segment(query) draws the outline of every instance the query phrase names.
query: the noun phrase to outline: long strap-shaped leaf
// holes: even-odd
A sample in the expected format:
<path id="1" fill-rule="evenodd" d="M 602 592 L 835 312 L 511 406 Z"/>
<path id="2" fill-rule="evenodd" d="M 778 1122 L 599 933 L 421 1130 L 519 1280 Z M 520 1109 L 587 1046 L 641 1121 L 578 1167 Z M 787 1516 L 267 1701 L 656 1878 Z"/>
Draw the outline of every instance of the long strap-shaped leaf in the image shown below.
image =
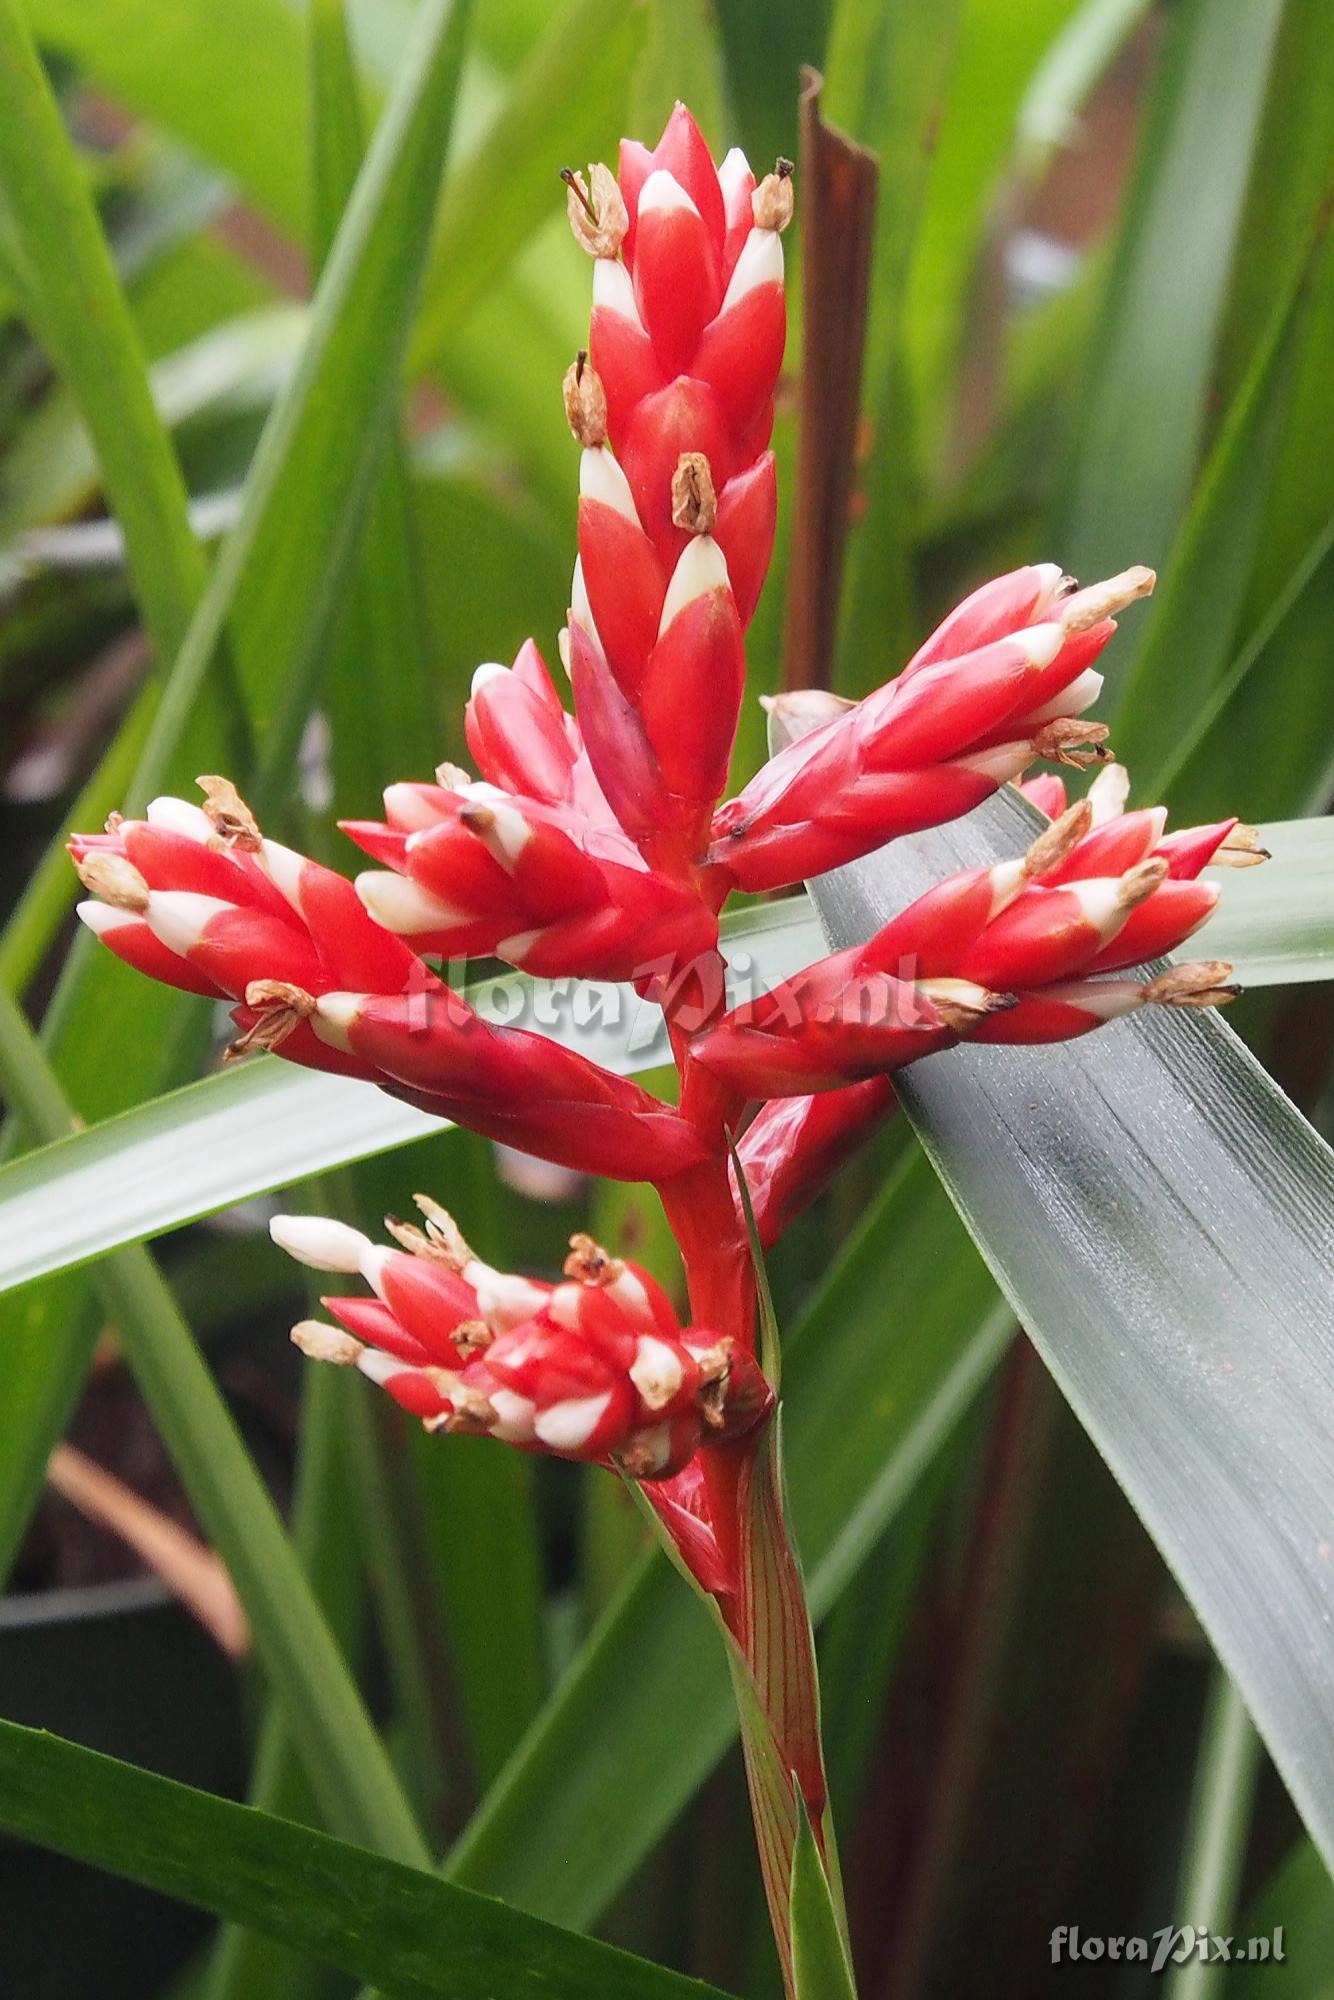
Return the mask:
<path id="1" fill-rule="evenodd" d="M 723 2000 L 717 1990 L 302 1826 L 220 1799 L 43 1733 L 0 1722 L 0 1828 L 262 1931 L 397 1996 L 448 1996 L 448 2000 L 697 2000 Z"/>
<path id="2" fill-rule="evenodd" d="M 0 1170 L 0 1291 L 279 1187 L 448 1128 L 368 1086 L 301 1071 L 276 1059 L 263 1058 L 165 1096 Z M 1275 858 L 1263 870 L 1226 872 L 1223 901 L 1191 949 L 1233 960 L 1248 985 L 1286 984 L 1334 977 L 1334 819 L 1281 823 L 1260 830 Z M 726 948 L 737 972 L 754 985 L 777 983 L 810 961 L 820 950 L 818 923 L 805 898 L 740 913 L 725 924 Z M 656 1016 L 627 988 L 608 988 L 603 1003 L 586 1013 L 564 1010 L 546 1031 L 621 1073 L 634 1073 L 662 1060 L 662 1047 L 650 1038 Z M 510 1020 L 521 974 L 473 993 L 482 1010 Z M 535 1006 L 526 1019 L 553 1018 Z"/>
<path id="3" fill-rule="evenodd" d="M 961 1048 L 905 1072 L 900 1095 L 938 1172 L 1008 1299 L 1162 1551 L 1238 1686 L 1315 1839 L 1334 1861 L 1334 1564 L 1329 1555 L 1334 1496 L 1334 1156 L 1220 1019 L 1150 1010 L 1073 1044 L 1040 1049 Z M 814 885 L 815 900 L 835 946 L 860 941 L 941 874 L 1014 855 L 1032 835 L 1030 809 L 1010 794 L 946 829 L 899 843 Z"/>

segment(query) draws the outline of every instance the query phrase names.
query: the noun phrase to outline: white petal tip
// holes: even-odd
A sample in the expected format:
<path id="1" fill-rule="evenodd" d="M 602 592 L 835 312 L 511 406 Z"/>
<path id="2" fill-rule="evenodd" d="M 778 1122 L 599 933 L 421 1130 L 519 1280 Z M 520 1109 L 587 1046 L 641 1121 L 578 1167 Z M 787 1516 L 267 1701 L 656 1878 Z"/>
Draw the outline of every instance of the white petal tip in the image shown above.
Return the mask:
<path id="1" fill-rule="evenodd" d="M 90 899 L 78 903 L 75 907 L 75 913 L 81 923 L 96 936 L 101 938 L 120 928 L 143 922 L 143 918 L 132 911 L 117 908 L 97 900 Z"/>
<path id="2" fill-rule="evenodd" d="M 640 193 L 637 212 L 640 222 L 648 214 L 658 211 L 683 210 L 698 215 L 697 207 L 683 186 L 666 169 L 655 169 L 645 181 Z"/>
<path id="3" fill-rule="evenodd" d="M 372 1246 L 362 1233 L 335 1219 L 321 1216 L 280 1215 L 270 1218 L 269 1232 L 273 1241 L 297 1261 L 312 1269 L 353 1275 L 361 1271 L 364 1252 Z"/>
<path id="4" fill-rule="evenodd" d="M 510 669 L 501 663 L 492 661 L 481 663 L 474 671 L 471 683 L 471 694 L 475 697 L 487 683 L 509 673 Z"/>
<path id="5" fill-rule="evenodd" d="M 151 891 L 144 917 L 157 939 L 178 956 L 185 957 L 199 942 L 210 922 L 220 915 L 232 911 L 235 906 L 223 900 L 188 891 Z"/>
<path id="6" fill-rule="evenodd" d="M 725 558 L 719 545 L 711 535 L 698 535 L 691 538 L 681 553 L 667 590 L 660 621 L 659 634 L 665 633 L 676 617 L 696 599 L 719 589 L 730 589 L 730 579 Z"/>

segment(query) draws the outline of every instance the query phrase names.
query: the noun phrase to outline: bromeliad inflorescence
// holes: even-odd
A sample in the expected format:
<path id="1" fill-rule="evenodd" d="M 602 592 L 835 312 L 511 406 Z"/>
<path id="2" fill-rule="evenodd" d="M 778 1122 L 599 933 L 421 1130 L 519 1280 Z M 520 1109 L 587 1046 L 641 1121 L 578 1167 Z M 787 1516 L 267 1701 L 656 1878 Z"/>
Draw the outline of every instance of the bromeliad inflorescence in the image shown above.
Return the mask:
<path id="1" fill-rule="evenodd" d="M 773 1734 L 779 1783 L 798 1782 L 823 1840 L 824 1788 L 804 1606 L 780 1519 L 758 1499 L 773 1394 L 758 1365 L 755 1278 L 737 1170 L 745 1177 L 761 1242 L 771 1243 L 893 1104 L 893 1072 L 961 1040 L 1041 1043 L 1082 1034 L 1146 1004 L 1213 1005 L 1231 996 L 1229 968 L 1212 962 L 1137 980 L 1127 969 L 1175 948 L 1207 917 L 1218 892 L 1198 879 L 1206 863 L 1260 858 L 1235 822 L 1168 835 L 1161 811 L 1121 812 L 1125 787 L 1114 765 L 1071 807 L 1054 776 L 1033 783 L 1053 822 L 1022 858 L 943 881 L 864 945 L 824 960 L 746 1008 L 726 1012 L 717 916 L 730 892 L 780 889 L 969 810 L 1038 761 L 1108 766 L 1104 727 L 1085 719 L 1102 686 L 1095 664 L 1123 608 L 1153 588 L 1144 568 L 1083 589 L 1048 562 L 987 582 L 949 615 L 897 677 L 857 704 L 802 695 L 808 727 L 723 803 L 743 689 L 744 639 L 771 556 L 776 514 L 772 404 L 785 338 L 783 245 L 794 193 L 786 162 L 758 182 L 736 150 L 716 168 L 689 113 L 678 105 L 656 149 L 625 143 L 618 173 L 566 174 L 574 235 L 595 260 L 590 338 L 563 385 L 579 462 L 578 553 L 561 653 L 574 694 L 571 714 L 535 644 L 477 670 L 464 724 L 478 776 L 452 765 L 385 791 L 383 819 L 343 827 L 375 865 L 351 880 L 266 838 L 226 780 L 203 778 L 203 807 L 168 798 L 71 845 L 92 900 L 79 913 L 115 954 L 154 979 L 233 1003 L 237 1053 L 253 1049 L 365 1081 L 495 1139 L 572 1168 L 656 1185 L 684 1257 L 691 1324 L 647 1274 L 578 1238 L 561 1282 L 501 1274 L 478 1262 L 442 1210 L 424 1199 L 425 1228 L 393 1223 L 394 1250 L 320 1218 L 276 1220 L 276 1240 L 316 1269 L 361 1274 L 371 1295 L 325 1301 L 334 1323 L 302 1322 L 294 1336 L 308 1354 L 359 1368 L 435 1431 L 481 1433 L 526 1450 L 604 1463 L 639 1481 L 690 1572 L 716 1604 Z M 482 1021 L 431 961 L 492 956 L 535 974 L 630 980 L 664 1008 L 682 1084 L 675 1107 L 540 1034 Z M 779 1938 L 796 1817 L 764 1849 Z M 787 1600 L 785 1686 L 779 1689 L 760 1580 Z M 753 1560 L 761 1520 L 785 1553 L 766 1566 Z"/>

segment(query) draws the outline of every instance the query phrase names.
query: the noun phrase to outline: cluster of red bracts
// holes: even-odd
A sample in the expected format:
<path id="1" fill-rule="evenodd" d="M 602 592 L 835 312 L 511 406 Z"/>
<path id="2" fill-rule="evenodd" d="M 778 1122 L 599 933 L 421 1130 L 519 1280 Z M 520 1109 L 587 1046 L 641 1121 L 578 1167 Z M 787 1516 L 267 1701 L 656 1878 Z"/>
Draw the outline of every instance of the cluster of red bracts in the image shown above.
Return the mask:
<path id="1" fill-rule="evenodd" d="M 1054 564 L 1028 565 L 973 592 L 893 680 L 856 705 L 822 696 L 819 725 L 773 757 L 735 799 L 722 801 L 743 690 L 743 638 L 770 562 L 776 507 L 770 433 L 785 324 L 781 236 L 793 203 L 786 163 L 758 183 L 739 152 L 716 168 L 690 115 L 678 106 L 655 152 L 626 143 L 619 170 L 567 176 L 574 233 L 595 259 L 590 345 L 565 380 L 566 413 L 581 446 L 577 561 L 563 646 L 576 712 L 568 714 L 535 644 L 478 670 L 465 717 L 476 775 L 443 765 L 433 781 L 391 784 L 381 819 L 344 825 L 374 864 L 353 881 L 265 838 L 229 783 L 205 778 L 203 808 L 170 798 L 71 845 L 92 900 L 79 913 L 115 954 L 153 979 L 232 1002 L 239 1052 L 256 1047 L 381 1088 L 514 1147 L 579 1170 L 662 1185 L 707 1333 L 679 1327 L 650 1279 L 578 1246 L 566 1283 L 552 1287 L 483 1270 L 435 1211 L 400 1254 L 317 1222 L 282 1225 L 296 1254 L 368 1276 L 376 1298 L 329 1302 L 344 1331 L 302 1332 L 310 1350 L 355 1363 L 428 1421 L 674 1481 L 654 1498 L 699 1576 L 722 1576 L 694 1448 L 759 1420 L 768 1396 L 754 1368 L 750 1255 L 728 1179 L 733 1135 L 763 1242 L 770 1243 L 891 1104 L 894 1070 L 960 1039 L 1038 1042 L 1076 1035 L 1148 1001 L 1205 1004 L 1229 997 L 1226 967 L 1180 968 L 1145 985 L 1107 976 L 1176 947 L 1207 916 L 1216 892 L 1196 879 L 1208 860 L 1257 858 L 1234 823 L 1168 837 L 1159 812 L 1116 815 L 1115 766 L 1016 863 L 957 876 L 921 898 L 867 945 L 825 960 L 751 1006 L 690 1032 L 670 995 L 717 972 L 718 911 L 729 892 L 787 886 L 969 810 L 1042 757 L 1075 766 L 1106 761 L 1103 726 L 1082 720 L 1102 685 L 1094 665 L 1121 609 L 1153 586 L 1140 568 L 1082 590 Z M 679 1110 L 541 1035 L 482 1021 L 428 960 L 494 957 L 534 974 L 634 981 L 667 1008 L 683 1083 Z M 1049 813 L 1064 811 L 1059 780 L 1030 784 Z"/>
<path id="2" fill-rule="evenodd" d="M 634 1084 L 536 1033 L 486 1023 L 400 939 L 371 918 L 353 882 L 264 837 L 228 783 L 208 778 L 206 809 L 171 798 L 153 802 L 144 821 L 119 820 L 104 836 L 79 836 L 71 843 L 81 875 L 100 900 L 79 905 L 80 918 L 124 961 L 169 985 L 233 1002 L 240 1037 L 233 1052 L 269 1047 L 309 1067 L 378 1083 L 396 1097 L 540 1157 L 612 1178 L 643 1179 L 646 1159 L 670 1176 L 700 1162 L 706 1150 L 698 1134 L 682 1117 Z"/>
<path id="3" fill-rule="evenodd" d="M 739 1097 L 778 1100 L 874 1079 L 964 1039 L 1023 1044 L 1072 1039 L 1147 1004 L 1217 1005 L 1234 996 L 1229 967 L 1216 962 L 1177 967 L 1147 982 L 1105 977 L 1173 951 L 1204 923 L 1217 903 L 1218 888 L 1197 879 L 1208 862 L 1259 859 L 1251 832 L 1233 820 L 1169 836 L 1163 808 L 1125 814 L 1094 827 L 1094 802 L 1087 798 L 1064 811 L 1019 860 L 956 874 L 921 896 L 866 943 L 825 958 L 706 1030 L 691 1045 L 691 1056 Z"/>
<path id="4" fill-rule="evenodd" d="M 491 1436 L 524 1450 L 614 1466 L 638 1480 L 669 1479 L 691 1461 L 706 1435 L 723 1442 L 743 1435 L 765 1419 L 774 1399 L 753 1358 L 729 1338 L 680 1324 L 664 1290 L 641 1267 L 613 1258 L 586 1236 L 573 1237 L 563 1282 L 553 1284 L 497 1271 L 476 1258 L 447 1213 L 425 1196 L 416 1196 L 426 1227 L 388 1222 L 399 1249 L 382 1248 L 351 1227 L 320 1217 L 275 1217 L 270 1226 L 274 1241 L 311 1269 L 362 1276 L 374 1296 L 326 1297 L 322 1302 L 339 1326 L 306 1319 L 293 1329 L 293 1341 L 313 1358 L 357 1367 L 432 1431 Z"/>

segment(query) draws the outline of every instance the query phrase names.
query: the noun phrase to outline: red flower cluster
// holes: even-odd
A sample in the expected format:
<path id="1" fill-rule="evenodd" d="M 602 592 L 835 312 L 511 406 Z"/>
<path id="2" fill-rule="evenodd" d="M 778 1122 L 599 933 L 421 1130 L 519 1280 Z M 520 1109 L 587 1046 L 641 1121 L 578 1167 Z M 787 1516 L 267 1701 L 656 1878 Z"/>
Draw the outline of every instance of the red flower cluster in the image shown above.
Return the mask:
<path id="1" fill-rule="evenodd" d="M 1166 836 L 1161 812 L 1114 816 L 1110 773 L 1013 864 L 959 875 L 921 898 L 866 945 L 822 961 L 751 1008 L 688 1020 L 680 995 L 721 989 L 717 914 L 729 891 L 782 887 L 970 809 L 1043 756 L 1073 766 L 1106 761 L 1102 725 L 1084 721 L 1117 611 L 1153 586 L 1145 569 L 1081 590 L 1053 564 L 1025 567 L 981 587 L 951 614 L 897 677 L 856 705 L 826 701 L 819 725 L 771 759 L 736 797 L 723 802 L 743 685 L 743 637 L 766 574 L 774 533 L 773 397 L 785 339 L 782 234 L 793 204 L 788 167 L 757 181 L 736 151 L 716 170 L 690 114 L 678 106 L 655 152 L 626 143 L 618 171 L 567 176 L 573 230 L 595 261 L 590 345 L 565 380 L 566 409 L 580 447 L 577 565 L 563 650 L 575 701 L 568 714 L 535 644 L 477 671 L 465 724 L 479 778 L 452 766 L 385 792 L 384 818 L 344 828 L 377 865 L 352 881 L 266 839 L 229 784 L 206 778 L 203 808 L 168 799 L 71 845 L 93 900 L 80 913 L 114 953 L 153 978 L 233 1002 L 238 1043 L 380 1086 L 487 1135 L 582 1170 L 657 1183 L 682 1250 L 697 1326 L 684 1329 L 647 1276 L 579 1243 L 562 1285 L 503 1277 L 476 1263 L 438 1210 L 393 1253 L 331 1224 L 283 1222 L 275 1233 L 306 1262 L 365 1274 L 376 1298 L 329 1302 L 345 1331 L 297 1329 L 303 1346 L 371 1374 L 435 1428 L 485 1431 L 528 1449 L 609 1461 L 644 1479 L 696 1573 L 723 1596 L 735 1585 L 736 1503 L 713 1451 L 764 1418 L 770 1400 L 756 1369 L 752 1274 L 729 1149 L 734 1137 L 763 1240 L 770 1243 L 892 1102 L 892 1071 L 962 1038 L 1036 1042 L 1076 1035 L 1146 1002 L 1205 1004 L 1229 997 L 1226 967 L 1179 968 L 1146 984 L 1104 976 L 1176 947 L 1204 919 L 1216 893 L 1196 879 L 1210 858 L 1255 859 L 1235 823 Z M 662 997 L 683 1084 L 676 1108 L 538 1034 L 483 1022 L 427 960 L 492 955 L 533 973 L 633 980 Z M 1060 783 L 1046 778 L 1041 803 L 1061 812 Z"/>
<path id="2" fill-rule="evenodd" d="M 401 1250 L 379 1247 L 353 1228 L 321 1217 L 275 1217 L 270 1226 L 275 1241 L 308 1267 L 363 1276 L 375 1297 L 326 1297 L 323 1302 L 345 1330 L 319 1321 L 301 1321 L 292 1337 L 312 1357 L 358 1368 L 431 1430 L 495 1437 L 523 1449 L 616 1466 L 632 1477 L 654 1481 L 676 1474 L 692 1459 L 706 1433 L 723 1440 L 753 1427 L 772 1405 L 772 1395 L 752 1356 L 729 1338 L 680 1326 L 668 1296 L 641 1267 L 610 1257 L 586 1236 L 573 1237 L 563 1283 L 549 1284 L 497 1271 L 476 1258 L 447 1213 L 425 1196 L 416 1196 L 426 1227 L 389 1222 Z"/>

